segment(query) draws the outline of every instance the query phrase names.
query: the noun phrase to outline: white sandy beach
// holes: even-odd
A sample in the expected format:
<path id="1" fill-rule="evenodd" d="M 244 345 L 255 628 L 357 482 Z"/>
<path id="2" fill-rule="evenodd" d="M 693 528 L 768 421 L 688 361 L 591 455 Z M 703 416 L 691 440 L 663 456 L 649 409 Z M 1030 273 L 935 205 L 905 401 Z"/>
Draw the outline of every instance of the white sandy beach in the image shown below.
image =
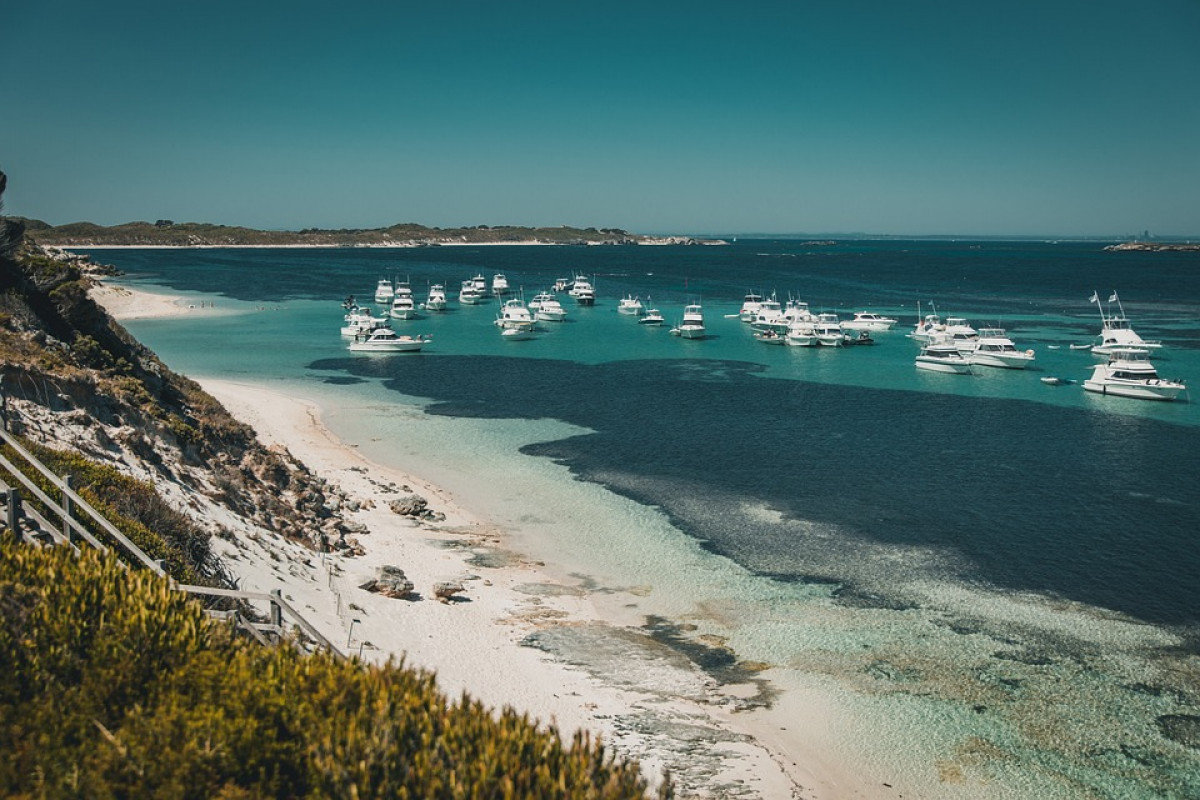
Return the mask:
<path id="1" fill-rule="evenodd" d="M 739 710 L 738 698 L 754 694 L 751 685 L 719 685 L 676 652 L 638 633 L 624 638 L 638 643 L 630 671 L 646 681 L 608 682 L 587 671 L 560 662 L 521 641 L 549 625 L 629 627 L 630 619 L 614 619 L 615 604 L 606 601 L 603 613 L 583 589 L 554 580 L 554 568 L 509 552 L 512 531 L 499 529 L 482 510 L 459 506 L 453 486 L 436 486 L 412 474 L 370 463 L 359 452 L 337 440 L 322 422 L 322 411 L 314 402 L 248 383 L 201 379 L 201 385 L 239 419 L 253 427 L 265 445 L 283 447 L 362 506 L 347 516 L 371 531 L 359 537 L 365 556 L 324 556 L 246 525 L 235 542 L 212 540 L 247 590 L 281 589 L 340 648 L 369 660 L 403 659 L 408 665 L 434 671 L 443 690 L 452 698 L 464 691 L 493 707 L 509 706 L 569 734 L 580 728 L 598 734 L 618 752 L 640 760 L 651 779 L 670 766 L 680 797 L 838 798 L 875 796 L 863 780 L 840 766 L 821 742 L 832 712 L 818 698 L 791 698 L 784 707 Z M 176 297 L 105 285 L 93 290 L 93 297 L 119 320 L 205 312 Z M 415 584 L 418 600 L 394 600 L 357 588 L 383 565 L 399 566 Z M 428 499 L 430 507 L 447 515 L 443 522 L 421 523 L 392 513 L 387 503 L 411 491 Z M 434 583 L 461 580 L 467 589 L 459 602 L 439 603 L 431 595 Z M 472 566 L 471 558 L 484 558 L 486 565 Z M 658 729 L 646 730 L 651 718 Z M 222 520 L 236 531 L 237 522 Z"/>

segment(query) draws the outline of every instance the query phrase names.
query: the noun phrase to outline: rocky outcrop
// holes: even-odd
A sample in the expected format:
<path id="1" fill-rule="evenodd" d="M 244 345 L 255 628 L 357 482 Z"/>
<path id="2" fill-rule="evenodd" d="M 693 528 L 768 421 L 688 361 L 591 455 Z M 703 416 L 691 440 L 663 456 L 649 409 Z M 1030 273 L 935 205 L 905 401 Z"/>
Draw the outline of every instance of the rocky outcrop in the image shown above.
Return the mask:
<path id="1" fill-rule="evenodd" d="M 377 576 L 360 585 L 359 588 L 370 592 L 381 594 L 386 597 L 401 599 L 409 598 L 413 595 L 414 585 L 401 568 L 389 565 L 379 567 Z"/>
<path id="2" fill-rule="evenodd" d="M 389 504 L 390 511 L 399 515 L 410 517 L 418 520 L 436 522 L 445 520 L 445 515 L 429 508 L 427 500 L 420 495 L 412 494 L 393 501 Z"/>

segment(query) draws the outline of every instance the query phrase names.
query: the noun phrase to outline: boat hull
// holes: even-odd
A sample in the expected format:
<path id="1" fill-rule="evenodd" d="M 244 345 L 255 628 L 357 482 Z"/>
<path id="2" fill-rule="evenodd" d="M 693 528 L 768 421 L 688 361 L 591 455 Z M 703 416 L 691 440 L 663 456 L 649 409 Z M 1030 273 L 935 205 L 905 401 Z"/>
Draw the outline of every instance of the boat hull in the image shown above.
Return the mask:
<path id="1" fill-rule="evenodd" d="M 943 359 L 926 359 L 918 357 L 914 365 L 919 369 L 950 374 L 971 374 L 971 363 L 964 361 L 954 361 Z"/>
<path id="2" fill-rule="evenodd" d="M 1005 354 L 997 354 L 981 353 L 977 351 L 969 357 L 972 364 L 991 367 L 1011 369 L 1024 369 L 1035 359 L 1023 353 Z"/>
<path id="3" fill-rule="evenodd" d="M 1082 387 L 1087 391 L 1104 395 L 1111 395 L 1136 399 L 1167 401 L 1173 401 L 1185 390 L 1185 386 L 1171 381 L 1155 380 L 1143 382 L 1119 382 L 1085 380 Z"/>

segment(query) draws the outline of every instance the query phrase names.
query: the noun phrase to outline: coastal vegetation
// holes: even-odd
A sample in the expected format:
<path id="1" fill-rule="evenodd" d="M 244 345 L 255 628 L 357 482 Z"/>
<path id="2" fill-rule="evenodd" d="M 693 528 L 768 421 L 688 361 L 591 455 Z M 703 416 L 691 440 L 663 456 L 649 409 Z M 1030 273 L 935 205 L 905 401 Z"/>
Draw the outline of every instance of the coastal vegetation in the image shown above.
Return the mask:
<path id="1" fill-rule="evenodd" d="M 283 646 L 264 648 L 234 635 L 230 624 L 209 620 L 197 604 L 150 572 L 125 570 L 112 555 L 20 545 L 8 531 L 0 539 L 0 668 L 7 679 L 0 683 L 0 791 L 11 797 L 105 797 L 248 798 L 252 797 L 575 798 L 629 798 L 646 796 L 646 785 L 635 765 L 619 761 L 584 733 L 564 744 L 554 728 L 541 727 L 509 708 L 494 713 L 467 696 L 452 701 L 439 692 L 433 675 L 393 663 L 371 666 Z M 671 796 L 669 782 L 659 796 Z"/>
<path id="2" fill-rule="evenodd" d="M 469 243 L 632 244 L 648 238 L 614 228 L 491 226 L 485 225 L 449 228 L 428 227 L 414 223 L 403 223 L 380 228 L 362 229 L 332 229 L 310 228 L 297 231 L 275 231 L 193 222 L 178 223 L 164 219 L 152 223 L 141 221 L 106 227 L 87 222 L 79 222 L 54 226 L 38 220 L 23 219 L 24 227 L 40 244 L 58 246 L 330 246 L 426 246 Z"/>

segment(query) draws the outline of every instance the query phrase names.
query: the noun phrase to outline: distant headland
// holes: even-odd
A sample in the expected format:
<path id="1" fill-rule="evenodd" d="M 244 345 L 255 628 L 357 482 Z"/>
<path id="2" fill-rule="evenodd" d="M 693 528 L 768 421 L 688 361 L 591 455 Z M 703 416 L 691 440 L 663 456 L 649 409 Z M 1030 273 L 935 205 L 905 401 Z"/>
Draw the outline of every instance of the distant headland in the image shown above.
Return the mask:
<path id="1" fill-rule="evenodd" d="M 1200 251 L 1200 243 L 1178 243 L 1135 241 L 1129 241 L 1107 246 L 1103 249 L 1110 251 Z"/>
<path id="2" fill-rule="evenodd" d="M 79 222 L 56 226 L 35 219 L 22 219 L 26 231 L 42 244 L 63 247 L 409 247 L 480 244 L 613 245 L 683 245 L 724 244 L 724 240 L 677 236 L 651 236 L 631 233 L 617 228 L 534 227 L 481 225 L 472 227 L 442 228 L 406 223 L 371 229 L 306 229 L 298 231 L 275 231 L 202 223 L 177 223 L 171 220 L 133 222 L 107 227 L 88 222 Z"/>

